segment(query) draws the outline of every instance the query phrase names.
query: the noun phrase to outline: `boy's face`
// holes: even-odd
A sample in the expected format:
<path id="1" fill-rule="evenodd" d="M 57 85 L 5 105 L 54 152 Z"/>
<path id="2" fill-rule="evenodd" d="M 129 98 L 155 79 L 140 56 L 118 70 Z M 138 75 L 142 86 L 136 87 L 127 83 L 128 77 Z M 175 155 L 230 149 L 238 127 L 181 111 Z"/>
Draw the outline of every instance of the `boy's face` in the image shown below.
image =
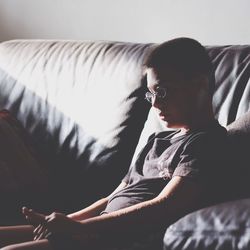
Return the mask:
<path id="1" fill-rule="evenodd" d="M 147 86 L 149 91 L 154 94 L 158 92 L 165 94 L 164 98 L 160 98 L 155 95 L 152 99 L 152 105 L 156 110 L 161 119 L 165 122 L 167 127 L 172 128 L 188 128 L 196 112 L 199 108 L 200 91 L 202 84 L 197 84 L 197 80 L 196 82 L 184 79 L 182 75 L 175 70 L 169 70 L 165 68 L 157 69 L 148 68 L 146 71 L 147 79 Z"/>

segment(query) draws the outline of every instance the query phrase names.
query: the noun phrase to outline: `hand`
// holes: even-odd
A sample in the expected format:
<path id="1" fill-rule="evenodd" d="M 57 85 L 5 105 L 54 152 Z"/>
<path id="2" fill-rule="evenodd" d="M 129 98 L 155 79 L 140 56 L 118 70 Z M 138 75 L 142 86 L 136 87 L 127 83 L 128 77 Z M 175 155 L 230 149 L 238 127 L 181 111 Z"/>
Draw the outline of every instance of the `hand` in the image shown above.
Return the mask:
<path id="1" fill-rule="evenodd" d="M 46 216 L 42 214 L 36 212 L 31 209 L 26 208 L 28 207 L 23 207 L 22 209 L 22 213 L 23 213 L 27 221 L 34 226 L 36 226 L 45 222 L 45 218 Z"/>
<path id="2" fill-rule="evenodd" d="M 80 223 L 73 220 L 69 218 L 65 215 L 61 213 L 55 213 L 55 212 L 47 216 L 45 216 L 45 220 L 36 227 L 34 231 L 34 238 L 35 240 L 39 240 L 47 237 L 50 233 L 55 234 L 65 234 L 72 235 L 78 233 L 80 230 Z"/>
<path id="3" fill-rule="evenodd" d="M 45 225 L 41 224 L 40 224 L 34 229 L 33 234 L 33 240 L 39 240 L 47 238 L 50 234 L 53 234 L 50 232 L 49 231 Z"/>

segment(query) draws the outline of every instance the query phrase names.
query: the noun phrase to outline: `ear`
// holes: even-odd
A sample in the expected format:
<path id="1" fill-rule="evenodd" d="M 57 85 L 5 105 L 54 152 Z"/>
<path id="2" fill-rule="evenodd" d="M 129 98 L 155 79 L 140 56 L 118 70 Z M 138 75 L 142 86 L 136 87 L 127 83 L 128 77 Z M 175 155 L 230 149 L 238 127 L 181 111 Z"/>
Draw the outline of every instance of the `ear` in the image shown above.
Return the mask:
<path id="1" fill-rule="evenodd" d="M 198 110 L 200 110 L 207 106 L 208 104 L 210 107 L 210 103 L 212 103 L 212 97 L 210 93 L 209 80 L 207 77 L 203 76 L 200 76 L 196 78 L 196 82 L 194 87 L 197 88 L 198 92 L 197 101 L 196 105 L 197 105 Z"/>
<path id="2" fill-rule="evenodd" d="M 203 74 L 198 74 L 200 75 L 193 76 L 191 80 L 192 81 L 196 84 L 199 84 L 204 86 L 205 88 L 205 86 L 209 87 L 209 80 L 208 76 L 207 76 Z"/>
<path id="3" fill-rule="evenodd" d="M 207 96 L 211 96 L 210 89 L 210 82 L 208 76 L 202 75 L 198 75 L 193 78 L 194 86 L 196 88 L 200 89 L 200 91 L 204 97 Z"/>

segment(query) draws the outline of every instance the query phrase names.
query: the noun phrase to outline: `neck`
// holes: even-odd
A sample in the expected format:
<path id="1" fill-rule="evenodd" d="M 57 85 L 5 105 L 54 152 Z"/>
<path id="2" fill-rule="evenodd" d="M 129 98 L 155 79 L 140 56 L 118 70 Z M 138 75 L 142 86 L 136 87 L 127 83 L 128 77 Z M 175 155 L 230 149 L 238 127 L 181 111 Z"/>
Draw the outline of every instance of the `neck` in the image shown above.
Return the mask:
<path id="1" fill-rule="evenodd" d="M 204 107 L 196 112 L 195 112 L 194 116 L 193 116 L 185 127 L 181 128 L 181 131 L 185 132 L 185 133 L 189 131 L 200 129 L 207 127 L 208 125 L 209 124 L 215 120 L 213 111 L 211 102 Z"/>

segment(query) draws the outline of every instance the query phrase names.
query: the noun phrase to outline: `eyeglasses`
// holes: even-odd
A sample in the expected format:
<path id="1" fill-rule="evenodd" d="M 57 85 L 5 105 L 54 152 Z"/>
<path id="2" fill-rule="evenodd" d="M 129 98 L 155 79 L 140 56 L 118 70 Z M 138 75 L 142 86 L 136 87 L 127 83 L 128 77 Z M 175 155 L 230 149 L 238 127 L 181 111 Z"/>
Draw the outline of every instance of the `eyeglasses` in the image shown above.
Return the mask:
<path id="1" fill-rule="evenodd" d="M 164 99 L 166 95 L 166 89 L 164 88 L 158 87 L 156 91 L 154 92 L 146 92 L 145 95 L 145 99 L 152 104 L 153 103 L 153 99 L 157 97 L 157 98 L 162 99 Z"/>

